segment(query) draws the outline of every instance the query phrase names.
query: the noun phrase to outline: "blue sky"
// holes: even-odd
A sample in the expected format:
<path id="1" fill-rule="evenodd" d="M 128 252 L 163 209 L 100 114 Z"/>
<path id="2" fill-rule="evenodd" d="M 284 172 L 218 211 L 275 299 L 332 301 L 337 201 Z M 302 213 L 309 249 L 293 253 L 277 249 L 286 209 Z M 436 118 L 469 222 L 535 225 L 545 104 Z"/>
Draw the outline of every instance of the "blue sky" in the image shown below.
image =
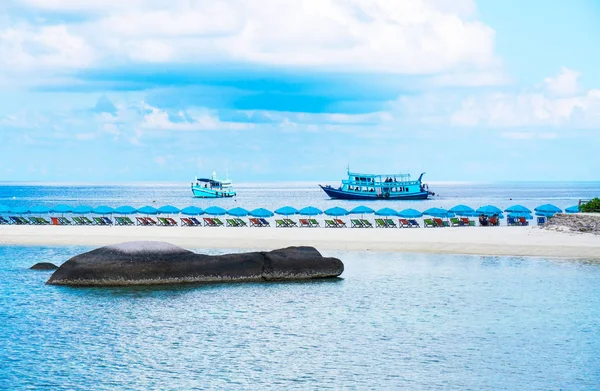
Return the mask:
<path id="1" fill-rule="evenodd" d="M 89 1 L 69 0 L 7 0 L 0 5 L 0 181 L 136 182 L 141 181 L 189 181 L 196 175 L 227 171 L 234 182 L 328 180 L 343 178 L 348 163 L 353 171 L 427 173 L 426 179 L 434 181 L 597 180 L 600 161 L 600 54 L 596 47 L 600 31 L 600 3 L 593 0 L 574 0 L 570 2 L 470 0 L 261 0 L 260 7 L 252 0 L 171 0 Z"/>

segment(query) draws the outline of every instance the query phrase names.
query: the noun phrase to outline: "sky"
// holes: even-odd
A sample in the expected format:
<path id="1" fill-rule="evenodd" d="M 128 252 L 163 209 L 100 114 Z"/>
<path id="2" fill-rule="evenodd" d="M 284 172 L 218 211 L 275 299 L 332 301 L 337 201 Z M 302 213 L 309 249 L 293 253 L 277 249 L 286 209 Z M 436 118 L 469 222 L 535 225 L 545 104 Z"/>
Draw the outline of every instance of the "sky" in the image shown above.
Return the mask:
<path id="1" fill-rule="evenodd" d="M 535 0 L 169 0 L 5 0 L 0 3 L 0 181 L 117 182 L 184 182 L 216 172 L 237 182 L 303 181 L 344 178 L 347 165 L 353 172 L 426 174 L 425 179 L 435 181 L 598 180 L 600 161 L 600 2 L 593 0 L 549 1 Z"/>

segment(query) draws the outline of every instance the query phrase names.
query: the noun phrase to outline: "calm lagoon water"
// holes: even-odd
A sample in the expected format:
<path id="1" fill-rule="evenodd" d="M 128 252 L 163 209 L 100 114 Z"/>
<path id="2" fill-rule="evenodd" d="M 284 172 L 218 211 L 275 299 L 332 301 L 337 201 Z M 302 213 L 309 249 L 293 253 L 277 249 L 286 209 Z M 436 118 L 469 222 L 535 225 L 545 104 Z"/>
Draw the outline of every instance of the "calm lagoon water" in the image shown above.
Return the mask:
<path id="1" fill-rule="evenodd" d="M 342 259 L 347 267 L 341 279 L 314 282 L 217 284 L 142 288 L 71 288 L 44 285 L 51 272 L 30 271 L 26 268 L 39 261 L 60 263 L 87 248 L 0 247 L 0 389 L 103 390 L 272 389 L 475 389 L 535 390 L 542 389 L 589 390 L 600 389 L 600 264 L 529 258 L 339 252 L 325 253 Z"/>

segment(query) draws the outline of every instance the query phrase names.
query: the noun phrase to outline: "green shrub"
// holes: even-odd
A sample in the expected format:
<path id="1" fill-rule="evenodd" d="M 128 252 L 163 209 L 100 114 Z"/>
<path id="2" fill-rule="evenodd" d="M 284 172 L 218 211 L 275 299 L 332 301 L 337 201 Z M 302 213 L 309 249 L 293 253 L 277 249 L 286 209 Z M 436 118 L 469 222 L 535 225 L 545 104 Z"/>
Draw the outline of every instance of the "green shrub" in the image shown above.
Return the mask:
<path id="1" fill-rule="evenodd" d="M 589 213 L 592 212 L 600 213 L 600 198 L 595 198 L 581 205 L 581 211 Z"/>

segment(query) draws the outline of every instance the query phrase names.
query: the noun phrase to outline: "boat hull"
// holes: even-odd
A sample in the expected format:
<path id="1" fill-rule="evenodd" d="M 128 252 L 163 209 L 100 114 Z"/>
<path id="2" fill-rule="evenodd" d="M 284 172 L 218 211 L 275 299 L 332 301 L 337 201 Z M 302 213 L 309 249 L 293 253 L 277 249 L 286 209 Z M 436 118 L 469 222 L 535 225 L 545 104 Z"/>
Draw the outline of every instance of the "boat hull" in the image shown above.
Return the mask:
<path id="1" fill-rule="evenodd" d="M 390 194 L 387 198 L 374 193 L 370 193 L 366 192 L 363 194 L 355 192 L 350 192 L 320 185 L 321 189 L 331 198 L 337 199 L 354 200 L 422 200 L 427 199 L 430 194 L 428 191 L 422 191 L 417 193 L 401 194 L 396 195 Z"/>
<path id="2" fill-rule="evenodd" d="M 208 188 L 193 186 L 192 190 L 194 197 L 199 198 L 228 198 L 236 196 L 236 192 L 229 190 L 216 190 Z"/>

